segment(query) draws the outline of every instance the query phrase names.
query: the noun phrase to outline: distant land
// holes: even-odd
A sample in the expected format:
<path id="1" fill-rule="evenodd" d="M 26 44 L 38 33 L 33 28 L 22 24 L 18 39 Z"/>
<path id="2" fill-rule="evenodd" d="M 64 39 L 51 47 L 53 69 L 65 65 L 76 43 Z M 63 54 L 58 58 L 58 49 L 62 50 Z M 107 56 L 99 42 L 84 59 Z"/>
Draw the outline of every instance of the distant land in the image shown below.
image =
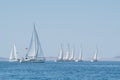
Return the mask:
<path id="1" fill-rule="evenodd" d="M 120 56 L 114 56 L 116 57 L 112 57 L 115 58 L 120 58 Z"/>
<path id="2" fill-rule="evenodd" d="M 108 58 L 99 58 L 100 61 L 120 61 L 120 56 L 114 56 L 116 57 Z"/>
<path id="3" fill-rule="evenodd" d="M 0 61 L 8 61 L 8 58 L 0 57 Z"/>
<path id="4" fill-rule="evenodd" d="M 108 58 L 98 58 L 98 61 L 120 61 L 120 56 L 114 56 L 116 57 Z M 46 61 L 55 61 L 57 58 L 58 57 L 46 57 Z M 0 61 L 8 61 L 8 58 L 0 57 Z M 90 61 L 92 59 L 90 58 L 83 58 L 84 61 Z"/>
<path id="5" fill-rule="evenodd" d="M 57 59 L 56 57 L 46 57 L 46 61 L 53 61 Z M 8 58 L 0 57 L 0 61 L 8 61 L 9 59 Z"/>
<path id="6" fill-rule="evenodd" d="M 99 58 L 98 56 L 98 61 L 120 61 L 120 56 L 114 56 L 116 57 L 108 58 Z M 57 58 L 58 57 L 46 57 L 46 61 L 55 61 Z M 93 58 L 83 58 L 84 61 L 89 61 Z"/>

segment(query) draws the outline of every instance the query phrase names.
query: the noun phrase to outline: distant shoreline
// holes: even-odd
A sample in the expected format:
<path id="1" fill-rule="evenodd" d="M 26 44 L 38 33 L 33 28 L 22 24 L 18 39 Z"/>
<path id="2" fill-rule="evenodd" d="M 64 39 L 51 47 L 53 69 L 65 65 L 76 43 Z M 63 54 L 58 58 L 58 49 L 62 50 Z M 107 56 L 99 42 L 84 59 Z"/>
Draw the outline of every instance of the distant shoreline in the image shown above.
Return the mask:
<path id="1" fill-rule="evenodd" d="M 98 58 L 98 61 L 120 61 L 120 57 L 114 57 L 112 58 Z M 46 61 L 54 61 L 58 58 L 56 57 L 45 57 L 46 59 Z M 0 61 L 8 61 L 9 59 L 8 58 L 0 57 Z M 86 58 L 84 59 L 82 60 L 84 61 L 90 61 L 91 58 Z"/>

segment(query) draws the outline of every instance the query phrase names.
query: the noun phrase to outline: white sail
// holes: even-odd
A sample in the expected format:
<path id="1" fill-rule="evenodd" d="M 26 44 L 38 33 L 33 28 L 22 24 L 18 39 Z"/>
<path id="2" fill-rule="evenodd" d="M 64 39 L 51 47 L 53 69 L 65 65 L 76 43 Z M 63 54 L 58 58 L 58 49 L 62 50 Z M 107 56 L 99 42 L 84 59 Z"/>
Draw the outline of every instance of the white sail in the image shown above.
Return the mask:
<path id="1" fill-rule="evenodd" d="M 69 60 L 70 56 L 70 48 L 68 43 L 68 48 L 66 54 L 65 60 Z"/>
<path id="2" fill-rule="evenodd" d="M 32 59 L 37 60 L 38 58 L 42 58 L 40 59 L 44 61 L 45 59 L 41 46 L 38 36 L 37 32 L 35 28 L 35 24 L 34 26 L 34 30 L 33 31 L 31 40 L 30 45 L 28 51 L 26 55 L 26 59 L 29 60 L 30 59 L 31 60 Z"/>
<path id="3" fill-rule="evenodd" d="M 97 57 L 98 49 L 96 49 L 93 60 L 97 60 Z"/>
<path id="4" fill-rule="evenodd" d="M 60 51 L 58 59 L 61 60 L 63 60 L 63 52 L 62 43 L 61 46 Z"/>
<path id="5" fill-rule="evenodd" d="M 77 60 L 82 61 L 82 49 L 80 49 L 79 58 L 79 59 Z"/>
<path id="6" fill-rule="evenodd" d="M 60 49 L 57 60 L 55 60 L 55 62 L 59 62 L 63 61 L 63 45 L 61 43 Z"/>
<path id="7" fill-rule="evenodd" d="M 36 41 L 34 37 L 36 36 L 32 35 L 32 39 L 31 42 L 28 53 L 27 52 L 27 57 L 33 57 L 33 59 L 36 55 L 36 49 L 35 51 L 36 45 Z"/>
<path id="8" fill-rule="evenodd" d="M 78 57 L 75 61 L 76 62 L 82 62 L 82 49 L 80 47 L 80 51 Z"/>
<path id="9" fill-rule="evenodd" d="M 97 60 L 98 48 L 96 46 L 96 50 L 92 60 L 90 61 L 92 62 L 96 62 Z"/>
<path id="10" fill-rule="evenodd" d="M 14 43 L 10 56 L 9 61 L 17 61 L 18 60 L 16 47 Z"/>
<path id="11" fill-rule="evenodd" d="M 73 60 L 74 58 L 75 49 L 73 47 L 72 51 L 71 56 L 69 60 Z"/>

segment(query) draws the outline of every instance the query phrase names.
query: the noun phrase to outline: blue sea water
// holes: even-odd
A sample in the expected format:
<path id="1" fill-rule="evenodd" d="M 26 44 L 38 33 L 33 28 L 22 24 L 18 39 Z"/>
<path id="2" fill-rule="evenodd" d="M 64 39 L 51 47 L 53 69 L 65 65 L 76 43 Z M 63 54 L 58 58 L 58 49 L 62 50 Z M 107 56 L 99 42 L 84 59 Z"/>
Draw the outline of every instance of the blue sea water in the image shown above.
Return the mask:
<path id="1" fill-rule="evenodd" d="M 60 62 L 56 63 L 54 62 L 38 63 L 16 63 L 4 62 L 0 62 L 0 80 L 120 80 L 120 62 L 97 62 L 93 63 L 89 62 L 81 62 L 77 63 L 73 62 Z"/>

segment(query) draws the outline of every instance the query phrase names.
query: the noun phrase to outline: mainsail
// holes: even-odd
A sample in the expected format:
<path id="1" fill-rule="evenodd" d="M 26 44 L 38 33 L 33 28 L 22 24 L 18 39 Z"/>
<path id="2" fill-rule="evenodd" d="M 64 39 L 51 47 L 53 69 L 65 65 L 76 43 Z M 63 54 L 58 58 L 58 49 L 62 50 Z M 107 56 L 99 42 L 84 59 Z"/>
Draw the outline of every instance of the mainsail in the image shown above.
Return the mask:
<path id="1" fill-rule="evenodd" d="M 41 58 L 45 59 L 44 56 L 43 51 L 41 47 L 41 46 L 38 36 L 37 32 L 35 28 L 35 23 L 34 25 L 34 29 L 32 35 L 32 36 L 29 47 L 28 51 L 26 55 L 26 59 L 27 58 L 37 59 L 38 57 Z"/>

